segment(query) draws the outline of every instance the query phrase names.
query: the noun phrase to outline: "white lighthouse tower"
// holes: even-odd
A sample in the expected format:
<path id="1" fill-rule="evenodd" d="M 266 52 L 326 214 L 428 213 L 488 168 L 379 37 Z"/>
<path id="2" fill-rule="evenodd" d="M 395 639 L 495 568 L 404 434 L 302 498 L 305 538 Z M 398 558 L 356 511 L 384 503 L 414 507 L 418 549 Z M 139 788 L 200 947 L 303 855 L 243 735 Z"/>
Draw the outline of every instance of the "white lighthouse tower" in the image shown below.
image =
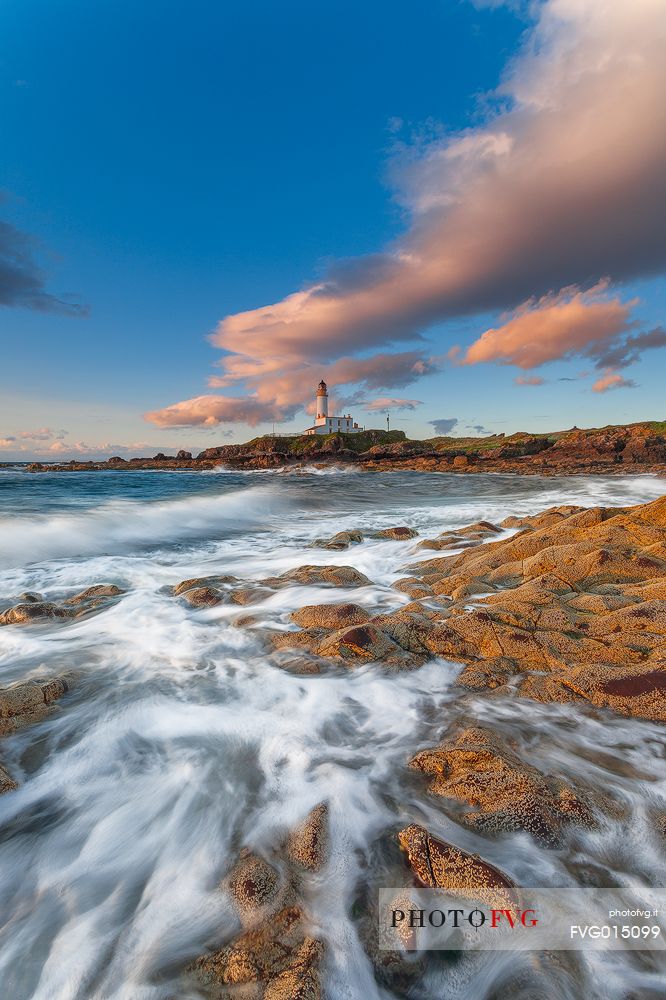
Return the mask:
<path id="1" fill-rule="evenodd" d="M 317 387 L 316 396 L 316 408 L 315 412 L 316 418 L 316 424 L 322 418 L 328 418 L 328 389 L 324 380 L 321 380 Z"/>
<path id="2" fill-rule="evenodd" d="M 321 380 L 316 389 L 315 406 L 315 418 L 314 425 L 306 429 L 303 433 L 309 435 L 315 434 L 348 433 L 360 433 L 363 429 L 353 419 L 350 413 L 339 416 L 330 416 L 328 410 L 328 388 L 325 381 Z"/>

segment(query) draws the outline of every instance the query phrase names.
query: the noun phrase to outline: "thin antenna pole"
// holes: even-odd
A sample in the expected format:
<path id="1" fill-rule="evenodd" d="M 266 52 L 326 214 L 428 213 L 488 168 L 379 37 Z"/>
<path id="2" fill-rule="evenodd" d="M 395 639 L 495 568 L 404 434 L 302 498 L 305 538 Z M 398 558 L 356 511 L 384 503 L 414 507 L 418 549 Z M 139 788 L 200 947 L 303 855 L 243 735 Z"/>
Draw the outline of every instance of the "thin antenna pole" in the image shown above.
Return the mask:
<path id="1" fill-rule="evenodd" d="M 387 428 L 387 432 L 391 431 L 390 430 L 390 415 L 388 411 L 386 416 Z"/>

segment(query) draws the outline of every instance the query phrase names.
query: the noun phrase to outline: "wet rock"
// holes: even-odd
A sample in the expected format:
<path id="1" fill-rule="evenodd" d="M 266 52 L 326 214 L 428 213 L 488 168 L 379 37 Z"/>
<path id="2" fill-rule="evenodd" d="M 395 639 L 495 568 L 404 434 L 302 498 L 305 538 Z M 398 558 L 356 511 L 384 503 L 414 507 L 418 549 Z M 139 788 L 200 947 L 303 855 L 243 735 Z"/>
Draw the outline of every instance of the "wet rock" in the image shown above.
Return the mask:
<path id="1" fill-rule="evenodd" d="M 325 585 L 341 587 L 356 587 L 369 585 L 371 581 L 362 573 L 350 566 L 332 566 L 304 565 L 288 571 L 279 577 L 263 581 L 266 585 L 278 587 L 292 584 L 311 585 Z"/>
<path id="2" fill-rule="evenodd" d="M 276 664 L 282 669 L 295 675 L 304 676 L 313 676 L 321 674 L 324 668 L 324 661 L 306 655 L 298 656 L 282 655 L 275 658 Z"/>
<path id="3" fill-rule="evenodd" d="M 174 596 L 180 596 L 190 590 L 210 587 L 213 588 L 219 588 L 226 584 L 237 584 L 238 581 L 236 577 L 228 575 L 215 575 L 205 577 L 193 578 L 182 581 L 172 588 L 172 592 Z"/>
<path id="4" fill-rule="evenodd" d="M 322 656 L 339 658 L 345 661 L 383 661 L 400 659 L 401 648 L 385 634 L 371 624 L 366 624 L 336 631 L 326 636 L 316 649 L 317 653 Z"/>
<path id="5" fill-rule="evenodd" d="M 544 678 L 528 677 L 518 690 L 520 694 L 541 701 L 568 701 L 585 700 L 598 707 L 611 709 L 621 715 L 643 718 L 666 723 L 666 660 L 649 660 L 644 664 L 613 666 L 601 664 L 584 664 L 558 675 Z"/>
<path id="6" fill-rule="evenodd" d="M 213 988 L 223 985 L 254 983 L 266 984 L 288 970 L 296 960 L 298 954 L 305 940 L 303 911 L 297 906 L 287 906 L 275 913 L 270 921 L 240 935 L 232 942 L 213 954 L 200 957 L 190 966 L 190 970 L 204 987 Z"/>
<path id="7" fill-rule="evenodd" d="M 324 951 L 322 942 L 308 936 L 298 949 L 290 962 L 285 969 L 269 982 L 263 996 L 263 1000 L 321 1000 L 322 994 L 319 976 L 319 967 Z"/>
<path id="8" fill-rule="evenodd" d="M 424 631 L 423 640 L 429 652 L 471 665 L 460 677 L 460 684 L 481 690 L 485 682 L 491 691 L 504 686 L 515 673 L 534 673 L 519 683 L 519 694 L 541 700 L 588 700 L 600 707 L 614 707 L 624 713 L 657 719 L 665 713 L 659 677 L 660 661 L 666 659 L 666 497 L 652 503 L 628 508 L 580 508 L 566 505 L 529 518 L 507 519 L 501 526 L 521 526 L 521 531 L 509 538 L 493 540 L 447 557 L 434 557 L 411 566 L 413 575 L 397 585 L 417 597 L 419 580 L 438 597 L 452 599 L 445 619 Z M 645 675 L 647 679 L 614 688 L 613 681 Z M 469 535 L 486 530 L 482 521 L 470 527 Z"/>
<path id="9" fill-rule="evenodd" d="M 66 600 L 64 604 L 78 606 L 102 599 L 119 596 L 125 592 L 115 585 L 109 584 L 101 584 L 92 586 Z"/>
<path id="10" fill-rule="evenodd" d="M 287 844 L 287 854 L 290 860 L 300 867 L 312 871 L 318 871 L 326 861 L 328 849 L 328 807 L 326 803 L 319 803 L 290 834 Z"/>
<path id="11" fill-rule="evenodd" d="M 364 624 L 370 620 L 370 616 L 361 606 L 351 603 L 327 604 L 306 606 L 293 612 L 290 617 L 296 624 L 304 628 L 338 629 L 347 626 Z"/>
<path id="12" fill-rule="evenodd" d="M 360 544 L 363 540 L 363 534 L 359 531 L 352 530 L 350 531 L 342 531 L 337 533 L 330 538 L 325 538 L 317 539 L 312 543 L 314 547 L 318 547 L 333 550 L 344 550 L 353 544 Z"/>
<path id="13" fill-rule="evenodd" d="M 427 641 L 434 627 L 441 617 L 440 613 L 430 610 L 426 610 L 419 602 L 415 602 L 389 614 L 381 615 L 372 619 L 372 624 L 404 650 L 416 654 L 426 654 L 430 652 Z"/>
<path id="14" fill-rule="evenodd" d="M 296 631 L 275 632 L 271 637 L 272 644 L 278 650 L 290 648 L 298 648 L 312 651 L 317 649 L 325 637 L 330 634 L 327 630 L 319 628 L 309 628 Z"/>
<path id="15" fill-rule="evenodd" d="M 455 536 L 473 538 L 483 538 L 492 535 L 500 534 L 502 529 L 493 523 L 486 520 L 481 520 L 454 531 Z"/>
<path id="16" fill-rule="evenodd" d="M 506 690 L 512 679 L 518 672 L 517 664 L 510 657 L 496 657 L 466 666 L 457 679 L 457 685 L 473 690 L 486 690 L 506 693 Z"/>
<path id="17" fill-rule="evenodd" d="M 407 577 L 396 581 L 393 585 L 394 589 L 406 594 L 413 600 L 417 600 L 435 595 L 431 586 L 422 580 L 416 577 Z"/>
<path id="18" fill-rule="evenodd" d="M 19 595 L 19 602 L 24 603 L 37 603 L 43 601 L 43 596 L 37 593 L 33 592 L 24 592 Z"/>
<path id="19" fill-rule="evenodd" d="M 224 592 L 212 587 L 195 587 L 184 592 L 182 595 L 183 600 L 193 607 L 197 608 L 202 607 L 215 607 L 225 602 L 226 596 Z"/>
<path id="20" fill-rule="evenodd" d="M 51 713 L 53 703 L 68 691 L 74 678 L 69 675 L 38 682 L 27 682 L 0 689 L 0 735 L 6 735 L 32 723 L 40 721 Z"/>
<path id="21" fill-rule="evenodd" d="M 16 624 L 21 624 L 52 619 L 63 619 L 72 616 L 73 612 L 60 607 L 54 603 L 38 601 L 19 604 L 0 614 L 0 626 Z"/>
<path id="22" fill-rule="evenodd" d="M 554 846 L 559 842 L 563 826 L 571 821 L 589 826 L 593 824 L 591 806 L 562 779 L 542 774 L 538 769 L 524 762 L 498 736 L 483 728 L 470 728 L 460 733 L 455 739 L 418 753 L 410 762 L 410 766 L 432 776 L 429 792 L 463 803 L 468 809 L 459 818 L 464 824 L 486 833 L 494 834 L 525 830 L 547 845 Z"/>
<path id="23" fill-rule="evenodd" d="M 273 591 L 266 587 L 255 586 L 235 589 L 230 592 L 229 597 L 232 602 L 241 606 L 247 606 L 261 603 L 272 596 Z"/>
<path id="24" fill-rule="evenodd" d="M 19 785 L 12 779 L 7 771 L 0 764 L 0 794 L 15 790 Z"/>
<path id="25" fill-rule="evenodd" d="M 258 616 L 251 614 L 246 614 L 244 615 L 240 615 L 232 619 L 231 622 L 235 627 L 242 628 L 249 628 L 259 623 L 260 619 Z"/>
<path id="26" fill-rule="evenodd" d="M 242 851 L 227 880 L 228 888 L 237 906 L 243 924 L 251 924 L 256 922 L 258 918 L 266 909 L 275 904 L 280 894 L 280 883 L 278 871 L 262 858 L 245 848 Z"/>
<path id="27" fill-rule="evenodd" d="M 387 527 L 374 533 L 372 537 L 381 539 L 402 540 L 408 540 L 418 536 L 418 532 L 406 526 Z"/>
<path id="28" fill-rule="evenodd" d="M 472 890 L 476 898 L 486 900 L 495 907 L 500 901 L 504 905 L 512 905 L 514 884 L 507 875 L 475 854 L 469 854 L 446 842 L 436 839 L 423 827 L 413 824 L 398 832 L 398 840 L 413 873 L 422 886 L 450 891 Z"/>
<path id="29" fill-rule="evenodd" d="M 433 539 L 425 539 L 418 544 L 418 549 L 444 550 L 454 548 L 462 548 L 478 545 L 490 536 L 501 534 L 501 529 L 492 523 L 485 521 L 479 521 L 459 529 L 450 530 Z"/>

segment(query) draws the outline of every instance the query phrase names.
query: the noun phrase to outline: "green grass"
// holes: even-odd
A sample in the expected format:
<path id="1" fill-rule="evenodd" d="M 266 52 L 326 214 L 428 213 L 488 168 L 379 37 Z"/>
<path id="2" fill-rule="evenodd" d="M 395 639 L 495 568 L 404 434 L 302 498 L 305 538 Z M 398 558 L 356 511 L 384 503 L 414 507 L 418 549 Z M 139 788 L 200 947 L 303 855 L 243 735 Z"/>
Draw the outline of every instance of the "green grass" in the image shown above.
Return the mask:
<path id="1" fill-rule="evenodd" d="M 603 427 L 570 429 L 556 431 L 531 433 L 521 431 L 510 435 L 492 435 L 484 437 L 456 437 L 438 436 L 413 442 L 429 450 L 447 453 L 486 455 L 505 447 L 522 443 L 527 439 L 542 439 L 552 444 L 572 434 L 579 434 L 586 437 L 604 433 L 616 433 L 624 431 L 629 435 L 638 429 L 653 434 L 666 434 L 666 421 L 643 421 L 625 425 L 607 425 Z M 375 445 L 386 445 L 410 440 L 402 430 L 385 431 L 380 429 L 373 429 L 354 434 L 337 433 L 326 435 L 275 436 L 267 435 L 253 439 L 244 446 L 260 451 L 269 445 L 289 454 L 301 456 L 320 450 L 323 445 L 335 438 L 341 439 L 343 448 L 359 453 L 366 451 Z"/>
<path id="2" fill-rule="evenodd" d="M 268 435 L 253 439 L 246 445 L 259 450 L 269 442 L 276 443 L 279 449 L 291 454 L 299 455 L 320 449 L 322 445 L 334 439 L 341 439 L 343 448 L 359 453 L 366 451 L 373 446 L 379 444 L 392 444 L 408 440 L 402 430 L 385 431 L 377 429 L 364 431 L 353 434 L 347 434 L 339 432 L 325 435 L 301 435 L 297 437 L 284 437 Z"/>

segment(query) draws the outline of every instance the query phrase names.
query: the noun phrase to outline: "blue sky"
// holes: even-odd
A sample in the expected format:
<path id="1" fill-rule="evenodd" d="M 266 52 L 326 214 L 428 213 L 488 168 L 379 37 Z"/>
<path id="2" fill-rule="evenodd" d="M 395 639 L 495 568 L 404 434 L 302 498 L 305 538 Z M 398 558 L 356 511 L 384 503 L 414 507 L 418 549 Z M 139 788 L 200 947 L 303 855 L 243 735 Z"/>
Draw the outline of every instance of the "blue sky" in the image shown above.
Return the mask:
<path id="1" fill-rule="evenodd" d="M 428 374 L 341 384 L 336 395 L 366 425 L 384 426 L 384 414 L 363 408 L 375 399 L 406 400 L 392 406 L 392 422 L 414 437 L 433 434 L 432 419 L 456 418 L 455 433 L 474 427 L 494 432 L 662 418 L 663 349 L 654 344 L 629 366 L 599 366 L 600 355 L 579 349 L 590 341 L 607 346 L 661 325 L 664 303 L 661 249 L 650 245 L 645 262 L 634 267 L 591 249 L 568 269 L 558 265 L 500 296 L 473 282 L 463 306 L 424 306 L 408 275 L 405 295 L 414 308 L 394 329 L 392 315 L 373 317 L 381 333 L 365 336 L 364 319 L 340 333 L 343 351 L 310 308 L 330 293 L 354 314 L 357 285 L 380 295 L 368 257 L 392 268 L 408 247 L 442 246 L 442 188 L 463 205 L 480 176 L 467 154 L 446 158 L 454 143 L 498 133 L 498 116 L 524 101 L 519 89 L 488 98 L 519 59 L 519 81 L 547 79 L 563 52 L 590 44 L 581 14 L 599 15 L 600 0 L 545 3 L 526 16 L 512 5 L 478 5 L 462 0 L 312 4 L 182 2 L 90 4 L 74 0 L 8 0 L 1 10 L 0 111 L 4 141 L 0 178 L 0 219 L 11 227 L 0 247 L 10 262 L 9 288 L 0 311 L 3 351 L 0 412 L 0 459 L 188 447 L 192 450 L 270 430 L 275 418 L 291 431 L 308 423 L 293 388 L 275 390 L 273 354 L 303 395 L 342 358 L 366 359 L 389 352 L 425 351 Z M 528 367 L 503 347 L 512 331 L 503 329 L 523 303 L 550 322 L 580 288 L 583 296 L 607 276 L 609 284 L 581 301 L 584 327 L 565 352 Z M 298 313 L 307 346 L 285 353 L 263 315 L 250 362 L 262 370 L 250 380 L 218 365 L 226 358 L 245 360 L 246 319 L 217 327 L 225 319 L 253 313 L 314 285 L 324 287 Z M 588 331 L 587 314 L 595 302 L 633 303 L 622 320 L 603 313 L 604 335 Z M 459 362 L 488 328 L 500 331 L 481 362 Z M 516 147 L 536 140 L 525 132 L 519 110 L 506 127 Z M 639 0 L 634 22 L 653 37 L 651 0 Z M 647 73 L 635 117 L 644 120 L 655 78 Z M 40 286 L 38 297 L 21 296 L 11 282 L 27 275 Z M 614 50 L 624 26 L 611 24 L 606 43 Z M 250 401 L 235 408 L 215 403 L 218 396 Z M 592 391 L 593 380 L 608 377 L 610 391 Z M 591 88 L 578 97 L 580 106 L 595 99 Z M 539 385 L 516 385 L 519 377 L 544 380 Z M 340 282 L 338 261 L 352 260 Z M 527 51 L 541 30 L 539 52 Z M 600 126 L 599 145 L 613 143 Z M 465 168 L 451 177 L 451 161 Z"/>

